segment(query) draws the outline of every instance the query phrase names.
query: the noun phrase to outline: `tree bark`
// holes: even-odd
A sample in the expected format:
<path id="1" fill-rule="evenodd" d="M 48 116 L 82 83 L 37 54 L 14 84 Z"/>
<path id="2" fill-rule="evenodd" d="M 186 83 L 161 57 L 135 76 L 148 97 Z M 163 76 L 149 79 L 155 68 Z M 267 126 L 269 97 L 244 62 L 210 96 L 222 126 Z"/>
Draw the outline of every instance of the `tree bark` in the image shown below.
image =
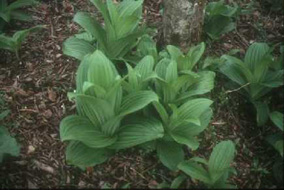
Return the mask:
<path id="1" fill-rule="evenodd" d="M 163 27 L 163 38 L 164 44 L 169 44 L 181 47 L 182 50 L 185 51 L 193 44 L 199 42 L 201 38 L 203 22 L 204 18 L 204 12 L 205 0 L 164 0 L 164 4 Z"/>

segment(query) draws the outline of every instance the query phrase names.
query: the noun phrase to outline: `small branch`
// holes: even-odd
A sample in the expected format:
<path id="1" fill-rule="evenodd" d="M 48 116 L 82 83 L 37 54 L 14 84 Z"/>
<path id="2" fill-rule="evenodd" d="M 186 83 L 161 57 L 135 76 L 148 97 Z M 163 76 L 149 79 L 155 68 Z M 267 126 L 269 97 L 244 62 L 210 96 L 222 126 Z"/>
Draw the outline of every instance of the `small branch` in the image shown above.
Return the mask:
<path id="1" fill-rule="evenodd" d="M 225 92 L 226 94 L 238 91 L 247 86 L 251 84 L 249 83 L 246 84 L 238 88 L 233 90 L 229 90 Z"/>

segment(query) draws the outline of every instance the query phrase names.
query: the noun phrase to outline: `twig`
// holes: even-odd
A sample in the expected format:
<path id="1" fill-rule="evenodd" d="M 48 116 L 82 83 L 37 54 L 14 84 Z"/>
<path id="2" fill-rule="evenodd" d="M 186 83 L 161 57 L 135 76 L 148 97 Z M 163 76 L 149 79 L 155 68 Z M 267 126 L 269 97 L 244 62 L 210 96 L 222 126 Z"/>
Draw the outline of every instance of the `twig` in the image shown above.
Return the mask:
<path id="1" fill-rule="evenodd" d="M 246 84 L 238 88 L 233 90 L 229 90 L 225 92 L 226 94 L 238 91 L 243 88 L 251 84 L 249 83 Z"/>

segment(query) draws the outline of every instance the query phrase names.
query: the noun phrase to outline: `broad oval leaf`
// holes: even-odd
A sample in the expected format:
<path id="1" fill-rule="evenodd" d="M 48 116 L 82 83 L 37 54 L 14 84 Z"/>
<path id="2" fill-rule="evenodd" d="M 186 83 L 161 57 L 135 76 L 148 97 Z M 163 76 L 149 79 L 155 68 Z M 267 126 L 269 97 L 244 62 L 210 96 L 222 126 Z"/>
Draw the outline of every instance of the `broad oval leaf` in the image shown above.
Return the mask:
<path id="1" fill-rule="evenodd" d="M 275 111 L 271 113 L 270 114 L 270 118 L 275 125 L 282 131 L 283 131 L 283 119 L 284 115 L 282 113 Z"/>
<path id="2" fill-rule="evenodd" d="M 63 52 L 64 54 L 75 58 L 81 60 L 83 59 L 85 55 L 93 53 L 95 51 L 95 47 L 88 42 L 84 40 L 73 37 L 71 37 L 64 41 L 63 46 Z"/>
<path id="3" fill-rule="evenodd" d="M 112 150 L 103 148 L 98 149 L 96 148 L 91 148 L 87 146 L 82 143 L 74 141 L 72 141 L 72 142 L 68 144 L 66 151 L 66 159 L 68 164 L 71 164 L 79 167 L 84 169 L 87 167 L 95 166 L 104 162 L 114 153 Z"/>
<path id="4" fill-rule="evenodd" d="M 177 168 L 178 164 L 184 160 L 184 152 L 181 145 L 173 141 L 164 141 L 162 140 L 157 142 L 157 153 L 160 160 L 163 164 L 171 170 L 175 171 L 179 168 Z"/>
<path id="5" fill-rule="evenodd" d="M 208 172 L 199 164 L 195 163 L 192 161 L 183 161 L 178 165 L 178 169 L 182 170 L 182 171 L 188 175 L 193 178 L 201 181 L 205 183 L 210 184 L 211 182 L 210 176 Z"/>
<path id="6" fill-rule="evenodd" d="M 111 137 L 104 134 L 100 131 L 98 127 L 94 126 L 88 119 L 80 116 L 72 115 L 63 119 L 60 124 L 60 136 L 62 141 L 68 141 L 72 140 L 79 141 L 92 148 L 101 148 L 106 147 L 112 144 L 117 140 L 117 136 L 113 136 Z"/>
<path id="7" fill-rule="evenodd" d="M 134 91 L 136 92 L 131 92 L 131 93 L 124 97 L 123 96 L 121 107 L 119 113 L 120 116 L 124 116 L 139 110 L 143 108 L 149 104 L 150 103 L 155 101 L 159 101 L 159 99 L 157 95 L 154 92 L 150 91 Z"/>
<path id="8" fill-rule="evenodd" d="M 235 146 L 233 142 L 229 140 L 227 141 L 223 141 L 218 144 L 214 147 L 209 159 L 208 165 L 211 178 L 214 182 L 218 180 L 222 175 L 222 172 L 229 168 L 232 161 L 233 161 L 235 154 Z"/>
<path id="9" fill-rule="evenodd" d="M 196 98 L 198 99 L 194 99 L 190 100 L 183 104 L 178 108 L 178 118 L 179 120 L 183 120 L 195 118 L 199 118 L 201 115 L 203 113 L 208 109 L 213 102 L 214 101 L 208 100 L 210 99 L 200 98 Z"/>
<path id="10" fill-rule="evenodd" d="M 163 137 L 164 133 L 163 127 L 160 121 L 157 120 L 152 118 L 136 118 L 136 119 L 127 124 L 120 129 L 117 134 L 118 138 L 116 142 L 111 146 L 108 148 L 117 149 L 122 149 L 131 147 L 144 143 L 158 139 Z"/>
<path id="11" fill-rule="evenodd" d="M 81 110 L 79 112 L 79 113 L 83 113 L 83 115 L 87 117 L 92 123 L 95 126 L 100 128 L 101 130 L 101 126 L 106 122 L 112 117 L 114 116 L 114 111 L 111 106 L 108 102 L 102 99 L 96 98 L 91 96 L 83 95 L 77 95 L 76 97 L 77 109 Z"/>

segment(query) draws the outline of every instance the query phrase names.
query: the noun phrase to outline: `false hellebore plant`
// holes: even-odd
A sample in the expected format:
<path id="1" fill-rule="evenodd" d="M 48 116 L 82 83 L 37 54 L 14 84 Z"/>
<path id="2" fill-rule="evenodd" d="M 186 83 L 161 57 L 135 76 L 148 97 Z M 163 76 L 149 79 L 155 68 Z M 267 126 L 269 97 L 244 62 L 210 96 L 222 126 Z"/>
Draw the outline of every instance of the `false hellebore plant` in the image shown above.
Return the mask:
<path id="1" fill-rule="evenodd" d="M 158 101 L 158 97 L 153 91 L 147 90 L 143 90 L 126 93 L 122 91 L 122 83 L 124 79 L 121 78 L 113 64 L 110 61 L 101 51 L 97 50 L 92 54 L 85 57 L 81 63 L 78 70 L 76 80 L 76 93 L 70 95 L 75 99 L 77 108 L 77 115 L 71 115 L 62 120 L 60 127 L 60 132 L 61 140 L 69 142 L 66 153 L 67 161 L 82 168 L 102 163 L 117 150 L 127 148 L 163 137 L 164 131 L 162 124 L 159 120 L 152 118 L 147 118 L 135 113 L 152 102 Z"/>
<path id="2" fill-rule="evenodd" d="M 244 61 L 232 56 L 226 55 L 220 57 L 226 61 L 220 66 L 220 71 L 229 78 L 236 84 L 240 86 L 241 92 L 252 102 L 255 107 L 257 111 L 257 122 L 259 126 L 264 125 L 269 117 L 269 109 L 267 103 L 263 102 L 263 97 L 274 88 L 279 87 L 283 85 L 283 51 L 281 56 L 276 60 L 271 54 L 271 49 L 267 44 L 263 43 L 255 43 L 250 46 L 245 55 Z"/>
<path id="3" fill-rule="evenodd" d="M 111 0 L 107 0 L 105 4 L 100 0 L 90 0 L 102 14 L 104 21 L 104 25 L 101 24 L 87 13 L 79 12 L 74 16 L 74 21 L 82 27 L 86 31 L 69 38 L 64 42 L 63 49 L 64 54 L 74 57 L 80 60 L 82 60 L 85 55 L 93 53 L 97 49 L 103 52 L 111 60 L 127 59 L 126 57 L 137 44 L 137 38 L 141 37 L 145 33 L 145 29 L 138 26 L 142 15 L 142 6 L 143 0 L 125 0 L 118 4 L 114 4 Z"/>
<path id="4" fill-rule="evenodd" d="M 205 98 L 196 98 L 197 95 L 205 94 L 213 88 L 215 73 L 208 71 L 201 71 L 196 73 L 191 70 L 203 54 L 205 48 L 203 43 L 190 49 L 187 55 L 183 55 L 178 48 L 171 46 L 167 48 L 169 53 L 156 64 L 153 56 L 149 55 L 144 57 L 134 68 L 126 63 L 128 71 L 126 77 L 121 78 L 113 64 L 98 50 L 91 54 L 84 57 L 78 69 L 76 80 L 76 93 L 69 94 L 69 98 L 75 98 L 77 109 L 77 115 L 68 116 L 60 123 L 60 133 L 62 141 L 69 141 L 66 154 L 67 161 L 82 168 L 102 163 L 117 150 L 123 149 L 139 145 L 145 145 L 142 147 L 150 147 L 156 150 L 162 163 L 172 170 L 176 170 L 178 163 L 184 159 L 183 144 L 193 150 L 197 149 L 199 144 L 196 136 L 204 130 L 208 124 L 212 115 L 210 107 L 212 101 Z"/>
<path id="5" fill-rule="evenodd" d="M 193 150 L 197 149 L 199 145 L 198 139 L 195 137 L 202 132 L 208 125 L 212 115 L 212 111 L 210 107 L 212 101 L 206 98 L 196 98 L 197 95 L 201 95 L 207 93 L 213 88 L 214 84 L 215 73 L 208 71 L 193 72 L 192 70 L 200 58 L 204 51 L 205 47 L 204 42 L 190 49 L 186 56 L 177 48 L 173 46 L 167 46 L 168 53 L 164 53 L 163 57 L 156 65 L 152 56 L 147 56 L 143 59 L 133 68 L 128 65 L 128 80 L 124 82 L 124 89 L 129 92 L 144 90 L 151 88 L 158 94 L 160 101 L 151 102 L 154 107 L 147 107 L 144 114 L 150 117 L 156 116 L 161 122 L 164 129 L 164 133 L 163 138 L 156 139 L 151 142 L 146 143 L 148 147 L 156 150 L 159 158 L 163 164 L 172 170 L 177 170 L 178 163 L 184 160 L 184 156 L 183 144 Z"/>

